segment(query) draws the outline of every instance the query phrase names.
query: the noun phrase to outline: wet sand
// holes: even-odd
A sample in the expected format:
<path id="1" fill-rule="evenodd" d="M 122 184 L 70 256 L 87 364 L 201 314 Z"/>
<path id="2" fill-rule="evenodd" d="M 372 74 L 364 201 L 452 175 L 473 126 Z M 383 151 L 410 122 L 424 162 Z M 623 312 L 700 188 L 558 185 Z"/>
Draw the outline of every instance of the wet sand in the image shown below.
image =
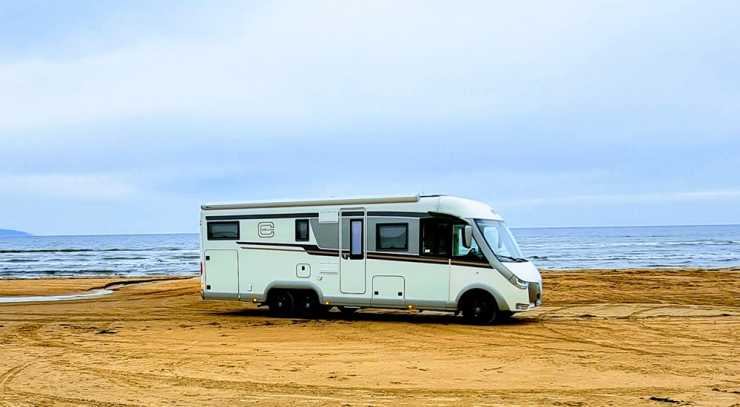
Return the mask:
<path id="1" fill-rule="evenodd" d="M 202 302 L 196 278 L 124 285 L 102 298 L 51 303 L 0 304 L 0 405 L 286 405 L 556 405 L 560 406 L 613 405 L 667 406 L 684 404 L 730 406 L 740 403 L 740 271 L 654 270 L 620 271 L 544 272 L 545 306 L 497 326 L 466 326 L 457 317 L 436 313 L 412 313 L 405 311 L 363 311 L 347 319 L 334 312 L 322 319 L 274 318 L 252 305 L 232 302 Z M 62 294 L 103 287 L 118 280 L 102 279 L 0 280 L 0 295 Z"/>

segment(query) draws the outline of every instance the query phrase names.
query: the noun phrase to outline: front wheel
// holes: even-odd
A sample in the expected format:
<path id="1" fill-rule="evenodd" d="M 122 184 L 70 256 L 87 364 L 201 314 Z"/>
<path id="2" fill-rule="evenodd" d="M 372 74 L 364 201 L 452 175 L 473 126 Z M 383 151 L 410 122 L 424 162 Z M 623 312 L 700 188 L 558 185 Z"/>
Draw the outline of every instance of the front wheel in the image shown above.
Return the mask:
<path id="1" fill-rule="evenodd" d="M 463 316 L 468 323 L 481 324 L 488 324 L 494 321 L 497 316 L 497 307 L 495 301 L 488 296 L 480 295 L 475 295 L 467 300 L 463 309 Z"/>
<path id="2" fill-rule="evenodd" d="M 289 291 L 285 290 L 280 290 L 273 293 L 272 294 L 268 303 L 269 309 L 273 314 L 282 316 L 291 314 L 293 312 L 295 303 L 293 295 Z"/>

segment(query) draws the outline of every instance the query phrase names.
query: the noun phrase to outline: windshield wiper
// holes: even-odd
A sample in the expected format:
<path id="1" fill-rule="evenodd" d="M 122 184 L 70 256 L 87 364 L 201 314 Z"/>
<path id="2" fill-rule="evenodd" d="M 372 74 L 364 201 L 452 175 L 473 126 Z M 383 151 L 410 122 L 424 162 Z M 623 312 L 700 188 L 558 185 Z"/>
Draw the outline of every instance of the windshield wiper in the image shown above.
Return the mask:
<path id="1" fill-rule="evenodd" d="M 501 261 L 520 262 L 526 262 L 529 260 L 522 258 L 518 258 L 510 256 L 498 255 L 496 255 L 499 260 Z"/>

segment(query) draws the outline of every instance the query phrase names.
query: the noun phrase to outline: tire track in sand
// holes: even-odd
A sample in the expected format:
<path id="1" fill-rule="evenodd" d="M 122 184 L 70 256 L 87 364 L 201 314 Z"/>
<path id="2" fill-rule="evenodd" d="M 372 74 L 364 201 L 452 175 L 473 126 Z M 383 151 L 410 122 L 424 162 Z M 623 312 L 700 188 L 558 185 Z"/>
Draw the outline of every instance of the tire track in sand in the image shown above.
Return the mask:
<path id="1" fill-rule="evenodd" d="M 35 362 L 29 362 L 17 365 L 0 374 L 0 402 L 6 402 L 5 397 L 10 396 L 11 405 L 13 405 L 18 401 L 28 402 L 32 405 L 37 405 L 37 401 L 42 401 L 46 404 L 57 404 L 61 402 L 73 405 L 81 405 L 85 404 L 106 407 L 127 407 L 136 405 L 138 404 L 128 404 L 108 402 L 97 400 L 59 396 L 27 391 L 14 390 L 10 385 L 15 379 Z"/>
<path id="2" fill-rule="evenodd" d="M 635 311 L 627 316 L 627 319 L 632 320 L 647 330 L 658 333 L 662 337 L 674 337 L 686 339 L 699 342 L 708 342 L 723 345 L 736 345 L 737 341 L 726 341 L 714 338 L 709 338 L 705 336 L 700 336 L 692 335 L 676 330 L 675 327 L 666 328 L 655 326 L 649 326 L 646 322 L 648 318 L 638 318 L 645 313 L 663 309 L 669 309 L 678 307 L 691 309 L 695 308 L 684 305 L 672 304 L 645 308 Z M 718 316 L 707 315 L 697 316 L 708 318 Z M 666 315 L 662 318 L 671 318 L 671 315 Z"/>
<path id="3" fill-rule="evenodd" d="M 588 339 L 583 336 L 578 336 L 565 332 L 554 327 L 552 325 L 556 324 L 568 326 L 573 324 L 565 321 L 553 321 L 545 318 L 563 310 L 584 307 L 584 304 L 575 304 L 546 311 L 537 316 L 538 323 L 545 329 L 557 335 L 564 341 L 599 347 L 609 349 L 641 355 L 652 356 L 693 356 L 672 352 L 660 352 L 652 351 L 637 347 L 618 344 L 613 341 L 603 341 L 592 339 Z M 619 318 L 626 320 L 629 318 Z M 593 328 L 599 328 L 597 325 Z M 665 306 L 657 306 L 660 308 Z"/>

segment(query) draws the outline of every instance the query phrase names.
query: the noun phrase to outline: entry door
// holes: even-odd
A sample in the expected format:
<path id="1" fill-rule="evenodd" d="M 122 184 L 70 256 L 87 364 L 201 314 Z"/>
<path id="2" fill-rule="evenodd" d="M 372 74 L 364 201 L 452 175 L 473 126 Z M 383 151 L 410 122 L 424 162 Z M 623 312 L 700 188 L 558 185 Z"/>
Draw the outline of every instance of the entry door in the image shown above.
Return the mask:
<path id="1" fill-rule="evenodd" d="M 341 219 L 339 260 L 340 266 L 340 288 L 342 293 L 353 294 L 364 294 L 366 290 L 366 214 L 364 209 L 347 209 L 341 211 L 340 218 Z"/>

